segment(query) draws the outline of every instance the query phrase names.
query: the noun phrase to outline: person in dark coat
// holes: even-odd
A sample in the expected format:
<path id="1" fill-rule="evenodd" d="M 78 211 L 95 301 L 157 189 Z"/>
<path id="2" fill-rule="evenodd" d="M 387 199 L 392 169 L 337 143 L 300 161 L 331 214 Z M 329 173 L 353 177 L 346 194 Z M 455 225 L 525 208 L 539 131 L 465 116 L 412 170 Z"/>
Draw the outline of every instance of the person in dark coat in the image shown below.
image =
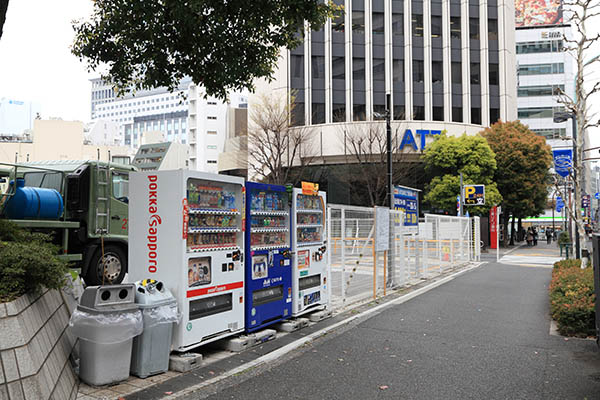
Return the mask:
<path id="1" fill-rule="evenodd" d="M 546 231 L 547 244 L 551 244 L 552 240 L 552 235 L 553 237 L 552 230 L 549 228 L 547 228 Z"/>

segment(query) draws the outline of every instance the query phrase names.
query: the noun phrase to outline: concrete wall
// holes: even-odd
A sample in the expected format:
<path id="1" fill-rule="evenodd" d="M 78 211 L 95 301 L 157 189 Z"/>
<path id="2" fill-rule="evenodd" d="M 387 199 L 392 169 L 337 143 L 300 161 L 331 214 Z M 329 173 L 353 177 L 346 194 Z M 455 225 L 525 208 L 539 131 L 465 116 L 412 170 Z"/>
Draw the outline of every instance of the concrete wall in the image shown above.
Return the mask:
<path id="1" fill-rule="evenodd" d="M 74 340 L 70 339 L 66 331 L 70 315 L 59 291 L 46 291 L 41 295 L 25 295 L 9 303 L 0 303 L 0 400 L 44 400 L 48 399 L 65 400 L 75 399 L 77 395 L 77 380 L 68 358 L 74 346 Z"/>

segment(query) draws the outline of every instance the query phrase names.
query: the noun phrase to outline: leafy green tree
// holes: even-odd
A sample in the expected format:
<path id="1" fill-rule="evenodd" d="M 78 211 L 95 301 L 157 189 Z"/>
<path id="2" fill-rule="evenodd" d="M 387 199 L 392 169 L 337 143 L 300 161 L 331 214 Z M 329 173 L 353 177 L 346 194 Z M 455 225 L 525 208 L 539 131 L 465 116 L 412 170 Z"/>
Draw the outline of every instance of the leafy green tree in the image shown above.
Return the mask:
<path id="1" fill-rule="evenodd" d="M 5 22 L 8 5 L 8 0 L 0 0 L 0 39 L 2 36 L 3 30 L 3 26 Z"/>
<path id="2" fill-rule="evenodd" d="M 496 155 L 497 167 L 494 178 L 502 197 L 502 207 L 504 218 L 504 226 L 508 226 L 508 219 L 510 215 L 516 218 L 524 218 L 542 214 L 547 204 L 547 200 L 550 183 L 549 169 L 552 163 L 551 149 L 543 137 L 537 135 L 519 121 L 505 122 L 500 121 L 481 132 Z M 515 232 L 513 219 L 513 233 Z"/>
<path id="3" fill-rule="evenodd" d="M 460 173 L 463 172 L 463 184 L 480 184 L 485 185 L 486 204 L 482 206 L 468 206 L 464 208 L 472 215 L 485 215 L 493 205 L 500 204 L 501 196 L 493 180 L 494 172 L 496 168 L 496 162 L 494 153 L 484 138 L 478 135 L 474 136 L 463 135 L 459 137 L 443 134 L 424 150 L 423 158 L 425 165 L 425 171 L 430 181 L 426 186 L 426 192 L 423 200 L 434 209 L 444 210 L 450 213 L 456 213 L 456 199 L 460 192 Z"/>
<path id="4" fill-rule="evenodd" d="M 314 29 L 318 29 L 341 7 L 316 0 L 191 0 L 187 1 L 163 0 L 96 0 L 90 21 L 75 21 L 74 26 L 76 34 L 72 52 L 86 63 L 90 71 L 108 66 L 108 73 L 102 76 L 104 80 L 114 85 L 119 93 L 131 90 L 164 86 L 174 90 L 184 76 L 190 76 L 195 83 L 204 87 L 207 94 L 225 98 L 228 91 L 235 90 L 252 89 L 254 78 L 271 78 L 282 47 L 292 48 L 300 44 L 305 21 Z"/>

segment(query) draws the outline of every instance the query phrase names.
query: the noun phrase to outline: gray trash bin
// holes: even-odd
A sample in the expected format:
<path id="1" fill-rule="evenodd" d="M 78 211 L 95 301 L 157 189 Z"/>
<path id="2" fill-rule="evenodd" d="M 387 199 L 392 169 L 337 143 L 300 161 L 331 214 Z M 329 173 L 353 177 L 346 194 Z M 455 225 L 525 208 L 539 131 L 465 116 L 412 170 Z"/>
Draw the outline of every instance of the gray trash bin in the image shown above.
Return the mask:
<path id="1" fill-rule="evenodd" d="M 142 315 L 135 302 L 135 284 L 123 284 L 121 285 L 93 286 L 85 289 L 78 306 L 71 317 L 70 324 L 73 334 L 79 338 L 80 354 L 79 377 L 86 383 L 97 386 L 115 383 L 126 380 L 129 376 L 131 357 L 132 339 L 141 333 L 143 328 Z"/>
<path id="2" fill-rule="evenodd" d="M 137 305 L 142 313 L 143 323 L 143 333 L 134 339 L 131 364 L 131 373 L 142 378 L 168 371 L 173 324 L 178 322 L 178 312 L 176 299 L 172 295 L 164 286 L 162 282 L 147 279 L 136 283 L 135 297 Z"/>

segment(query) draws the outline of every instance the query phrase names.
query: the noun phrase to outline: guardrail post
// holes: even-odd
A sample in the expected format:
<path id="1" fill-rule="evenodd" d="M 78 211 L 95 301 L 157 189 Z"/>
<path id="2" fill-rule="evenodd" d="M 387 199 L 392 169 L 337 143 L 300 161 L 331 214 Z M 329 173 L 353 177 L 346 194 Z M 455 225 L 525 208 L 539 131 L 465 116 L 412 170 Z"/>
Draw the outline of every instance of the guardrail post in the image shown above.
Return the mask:
<path id="1" fill-rule="evenodd" d="M 342 304 L 345 304 L 346 296 L 345 270 L 346 264 L 345 247 L 346 249 L 345 242 L 346 230 L 345 221 L 345 209 L 341 207 L 341 267 L 341 290 Z"/>

